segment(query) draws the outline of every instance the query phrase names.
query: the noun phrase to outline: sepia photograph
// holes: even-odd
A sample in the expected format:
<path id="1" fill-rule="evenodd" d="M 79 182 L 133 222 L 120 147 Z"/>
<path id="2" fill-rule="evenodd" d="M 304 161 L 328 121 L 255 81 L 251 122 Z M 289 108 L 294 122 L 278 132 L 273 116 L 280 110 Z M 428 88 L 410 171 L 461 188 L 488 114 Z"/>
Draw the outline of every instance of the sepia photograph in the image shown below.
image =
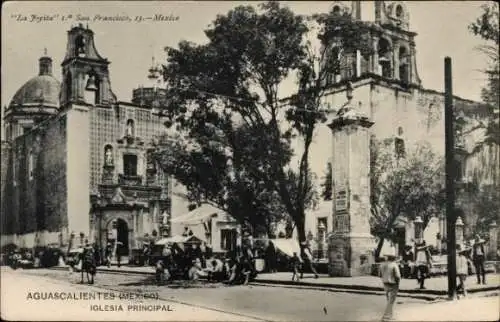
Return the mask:
<path id="1" fill-rule="evenodd" d="M 15 321 L 498 321 L 500 314 L 500 126 L 499 3 L 492 1 L 7 1 L 2 3 L 1 54 L 1 121 L 0 312 L 2 320 Z"/>

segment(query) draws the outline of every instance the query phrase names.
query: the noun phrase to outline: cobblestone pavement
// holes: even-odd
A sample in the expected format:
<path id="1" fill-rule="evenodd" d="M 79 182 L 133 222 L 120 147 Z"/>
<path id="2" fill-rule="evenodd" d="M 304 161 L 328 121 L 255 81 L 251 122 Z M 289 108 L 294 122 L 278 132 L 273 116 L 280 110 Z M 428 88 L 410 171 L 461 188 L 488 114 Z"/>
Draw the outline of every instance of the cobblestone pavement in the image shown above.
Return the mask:
<path id="1" fill-rule="evenodd" d="M 307 321 L 355 321 L 380 320 L 385 304 L 385 296 L 368 295 L 301 289 L 290 289 L 278 287 L 246 286 L 236 286 L 230 287 L 218 284 L 178 282 L 168 286 L 155 286 L 151 276 L 108 274 L 101 273 L 97 276 L 95 286 L 104 289 L 120 292 L 138 293 L 147 292 L 157 293 L 161 299 L 167 300 L 176 305 L 186 305 L 199 310 L 216 311 L 222 314 L 228 314 L 242 320 Z M 449 303 L 428 304 L 428 302 L 407 298 L 399 298 L 395 310 L 395 317 L 400 320 L 421 320 L 416 316 L 423 307 L 428 317 L 432 317 L 432 310 L 436 310 L 438 306 Z M 49 279 L 56 279 L 61 283 L 77 285 L 81 275 L 74 273 L 70 275 L 67 271 L 43 270 L 26 270 L 19 274 L 26 275 L 34 275 Z M 168 314 L 162 314 L 163 319 L 170 319 Z M 481 299 L 475 299 L 483 303 L 487 303 Z M 187 317 L 183 320 L 194 320 Z M 210 320 L 208 315 L 205 319 Z"/>

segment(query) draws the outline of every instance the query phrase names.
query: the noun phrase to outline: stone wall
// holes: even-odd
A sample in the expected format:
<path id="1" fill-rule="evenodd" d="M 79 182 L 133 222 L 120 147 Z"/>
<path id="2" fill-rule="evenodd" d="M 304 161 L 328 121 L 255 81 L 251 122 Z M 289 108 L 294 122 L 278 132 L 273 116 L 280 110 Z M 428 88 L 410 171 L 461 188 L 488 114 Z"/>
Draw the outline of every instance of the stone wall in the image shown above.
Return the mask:
<path id="1" fill-rule="evenodd" d="M 2 189 L 2 224 L 3 244 L 13 242 L 24 247 L 31 247 L 35 245 L 42 245 L 53 241 L 53 233 L 57 234 L 67 225 L 66 188 L 66 141 L 65 114 L 58 117 L 49 119 L 13 141 L 10 154 L 2 155 L 2 175 L 6 177 Z"/>
<path id="2" fill-rule="evenodd" d="M 420 88 L 412 88 L 405 90 L 379 80 L 369 79 L 360 79 L 353 84 L 353 105 L 371 118 L 374 123 L 370 130 L 377 140 L 395 138 L 399 127 L 402 127 L 406 151 L 411 150 L 420 141 L 425 141 L 431 144 L 434 151 L 444 157 L 444 94 L 436 91 Z M 455 97 L 454 103 L 456 110 L 464 113 L 466 124 L 463 137 L 470 153 L 476 143 L 482 140 L 484 133 L 484 125 L 492 115 L 492 109 L 480 103 Z M 497 145 L 486 148 L 467 159 L 465 172 L 471 177 L 479 178 L 479 182 L 487 184 L 500 179 L 499 155 L 500 151 Z M 316 130 L 314 141 L 311 147 L 310 156 L 311 167 L 320 180 L 316 183 L 319 185 L 324 173 L 326 165 L 331 159 L 331 150 L 325 147 L 331 146 L 332 138 L 331 132 L 326 124 L 321 124 Z M 345 88 L 341 87 L 333 90 L 322 98 L 323 108 L 337 111 L 346 101 Z M 310 220 L 306 231 L 316 232 L 315 221 Z M 294 142 L 294 147 L 298 153 L 302 153 L 300 144 Z"/>

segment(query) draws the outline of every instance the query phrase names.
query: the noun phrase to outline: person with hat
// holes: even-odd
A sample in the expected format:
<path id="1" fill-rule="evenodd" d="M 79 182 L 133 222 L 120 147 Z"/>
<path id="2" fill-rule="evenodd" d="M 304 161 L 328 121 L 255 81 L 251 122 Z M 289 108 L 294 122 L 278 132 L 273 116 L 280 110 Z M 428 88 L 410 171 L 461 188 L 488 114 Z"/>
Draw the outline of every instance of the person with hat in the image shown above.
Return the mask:
<path id="1" fill-rule="evenodd" d="M 384 286 L 387 302 L 386 308 L 383 316 L 382 321 L 390 321 L 393 317 L 393 309 L 399 288 L 401 277 L 400 269 L 396 261 L 396 256 L 393 250 L 387 254 L 383 254 L 385 261 L 381 264 L 379 272 L 380 277 Z"/>
<path id="2" fill-rule="evenodd" d="M 485 274 L 485 269 L 484 265 L 485 259 L 485 254 L 484 245 L 485 241 L 478 235 L 476 235 L 473 247 L 473 263 L 475 267 L 477 278 L 477 284 L 481 284 L 481 276 L 482 278 L 482 283 L 486 285 Z"/>
<path id="3" fill-rule="evenodd" d="M 415 262 L 417 269 L 417 280 L 421 289 L 425 289 L 424 285 L 425 281 L 429 276 L 429 268 L 432 264 L 432 260 L 430 252 L 426 243 L 424 239 L 419 239 L 415 245 Z"/>
<path id="4" fill-rule="evenodd" d="M 468 260 L 466 256 L 466 254 L 470 250 L 466 248 L 462 249 L 461 245 L 457 244 L 456 247 L 457 252 L 456 261 L 456 273 L 458 280 L 459 278 L 459 283 L 456 290 L 457 292 L 457 296 L 461 290 L 465 298 L 467 296 L 467 292 L 466 288 L 465 283 L 468 273 Z"/>

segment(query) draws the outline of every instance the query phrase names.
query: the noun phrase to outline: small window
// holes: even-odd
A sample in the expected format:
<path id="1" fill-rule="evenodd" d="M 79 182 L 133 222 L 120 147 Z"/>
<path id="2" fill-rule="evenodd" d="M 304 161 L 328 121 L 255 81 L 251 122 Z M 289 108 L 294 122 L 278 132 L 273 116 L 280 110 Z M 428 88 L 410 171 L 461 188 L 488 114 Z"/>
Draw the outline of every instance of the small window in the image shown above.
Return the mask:
<path id="1" fill-rule="evenodd" d="M 396 8 L 396 17 L 400 19 L 403 18 L 404 11 L 403 10 L 402 6 L 400 5 L 399 4 Z"/>
<path id="2" fill-rule="evenodd" d="M 75 40 L 75 47 L 76 53 L 75 51 L 76 56 L 80 56 L 85 54 L 85 40 L 83 36 L 81 35 L 79 35 Z"/>
<path id="3" fill-rule="evenodd" d="M 328 233 L 328 228 L 327 217 L 320 217 L 322 218 L 317 218 L 317 235 L 320 240 L 323 240 L 326 235 L 327 231 Z"/>
<path id="4" fill-rule="evenodd" d="M 124 156 L 123 154 L 124 170 L 124 175 L 127 176 L 136 176 L 137 174 L 137 155 L 129 154 L 125 154 Z"/>

